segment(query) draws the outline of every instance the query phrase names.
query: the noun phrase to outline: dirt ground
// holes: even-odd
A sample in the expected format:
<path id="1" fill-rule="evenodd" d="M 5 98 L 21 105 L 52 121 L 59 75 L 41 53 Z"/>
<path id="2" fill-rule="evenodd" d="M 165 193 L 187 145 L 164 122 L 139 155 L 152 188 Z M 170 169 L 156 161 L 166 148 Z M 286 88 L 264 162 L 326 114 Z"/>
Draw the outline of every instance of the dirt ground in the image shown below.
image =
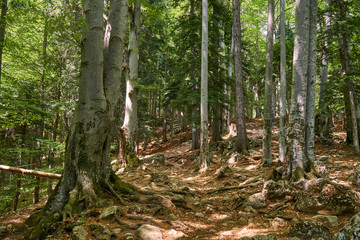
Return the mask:
<path id="1" fill-rule="evenodd" d="M 238 155 L 233 152 L 224 150 L 219 147 L 211 147 L 211 159 L 214 163 L 209 165 L 208 171 L 200 174 L 195 163 L 199 150 L 191 151 L 190 132 L 180 133 L 175 135 L 172 143 L 163 144 L 160 139 L 152 141 L 148 146 L 146 151 L 140 151 L 141 158 L 155 154 L 164 153 L 165 161 L 143 163 L 138 169 L 125 172 L 119 175 L 122 179 L 135 185 L 145 192 L 152 192 L 152 195 L 145 195 L 137 201 L 130 201 L 125 198 L 127 206 L 118 205 L 128 213 L 120 219 L 130 226 L 143 223 L 148 223 L 160 228 L 164 240 L 175 239 L 237 239 L 271 233 L 284 240 L 291 239 L 288 234 L 292 219 L 310 219 L 315 215 L 328 213 L 323 211 L 316 213 L 303 213 L 294 210 L 294 202 L 288 197 L 280 200 L 269 202 L 267 207 L 249 211 L 244 211 L 238 203 L 239 195 L 248 196 L 261 191 L 264 183 L 269 177 L 273 168 L 261 168 L 262 153 L 261 142 L 263 129 L 261 119 L 255 119 L 247 124 L 247 130 L 252 148 L 248 155 Z M 330 181 L 348 186 L 357 194 L 360 189 L 350 180 L 355 168 L 360 162 L 360 158 L 353 154 L 353 150 L 344 144 L 345 133 L 337 130 L 334 134 L 334 143 L 329 145 L 316 144 L 316 158 L 326 155 L 330 157 L 326 164 Z M 17 213 L 10 213 L 0 218 L 0 226 L 7 226 L 8 234 L 2 239 L 22 239 L 22 234 L 25 229 L 23 222 L 34 209 L 41 207 L 41 204 L 21 210 Z M 86 226 L 96 222 L 113 228 L 119 227 L 124 229 L 118 233 L 118 239 L 125 239 L 125 233 L 135 233 L 136 229 L 125 227 L 116 221 L 105 221 L 88 213 L 63 222 L 67 224 L 71 221 L 82 221 Z M 338 226 L 330 228 L 334 236 L 355 213 L 338 216 Z M 71 234 L 63 226 L 58 233 L 47 239 L 71 239 Z M 277 138 L 278 130 L 275 126 L 273 142 L 273 160 L 278 162 L 278 143 Z M 272 215 L 272 209 L 280 206 L 281 210 Z M 231 141 L 232 136 L 224 136 L 224 141 Z M 359 201 L 354 204 L 359 209 Z M 226 172 L 225 166 L 229 167 Z"/>

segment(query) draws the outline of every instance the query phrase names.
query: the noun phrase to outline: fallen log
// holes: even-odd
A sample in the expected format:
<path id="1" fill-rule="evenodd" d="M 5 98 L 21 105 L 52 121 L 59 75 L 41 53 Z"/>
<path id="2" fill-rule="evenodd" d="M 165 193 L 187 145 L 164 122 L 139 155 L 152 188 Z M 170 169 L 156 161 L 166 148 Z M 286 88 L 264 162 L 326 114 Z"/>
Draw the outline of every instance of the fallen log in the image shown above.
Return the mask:
<path id="1" fill-rule="evenodd" d="M 3 165 L 0 165 L 0 171 L 9 171 L 15 173 L 40 177 L 54 179 L 59 179 L 61 178 L 61 174 L 52 173 L 44 172 L 33 170 L 20 168 Z"/>

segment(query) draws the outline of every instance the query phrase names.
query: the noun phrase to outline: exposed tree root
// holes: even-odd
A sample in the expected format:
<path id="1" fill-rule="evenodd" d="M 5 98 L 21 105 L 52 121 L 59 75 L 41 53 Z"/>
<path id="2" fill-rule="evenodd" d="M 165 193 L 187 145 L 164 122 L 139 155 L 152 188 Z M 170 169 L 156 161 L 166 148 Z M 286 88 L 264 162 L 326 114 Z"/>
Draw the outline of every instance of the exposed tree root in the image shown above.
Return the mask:
<path id="1" fill-rule="evenodd" d="M 74 215 L 81 213 L 83 210 L 91 208 L 99 208 L 108 205 L 108 202 L 100 197 L 103 191 L 109 191 L 114 198 L 122 204 L 126 204 L 120 196 L 133 196 L 132 200 L 138 199 L 139 190 L 135 186 L 123 181 L 112 172 L 112 173 L 108 179 L 103 179 L 92 188 L 85 189 L 82 185 L 78 184 L 68 194 L 68 199 L 65 205 L 61 211 L 54 211 L 52 208 L 52 204 L 56 197 L 56 189 L 43 209 L 31 215 L 25 222 L 29 229 L 24 238 L 26 239 L 33 240 L 44 239 L 46 236 L 55 232 L 67 217 L 73 218 Z M 59 183 L 57 187 L 59 189 Z"/>

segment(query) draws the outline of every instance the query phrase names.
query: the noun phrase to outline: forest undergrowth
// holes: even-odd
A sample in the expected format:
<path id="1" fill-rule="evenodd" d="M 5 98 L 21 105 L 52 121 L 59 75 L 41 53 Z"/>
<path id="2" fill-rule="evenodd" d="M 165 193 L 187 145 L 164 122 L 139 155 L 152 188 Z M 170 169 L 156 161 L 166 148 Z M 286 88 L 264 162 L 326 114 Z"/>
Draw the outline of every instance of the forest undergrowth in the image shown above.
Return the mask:
<path id="1" fill-rule="evenodd" d="M 354 155 L 353 150 L 344 144 L 346 133 L 340 130 L 334 132 L 332 143 L 324 144 L 316 143 L 316 152 L 317 168 L 323 178 L 308 179 L 302 187 L 283 181 L 273 181 L 268 179 L 276 180 L 276 170 L 282 167 L 276 163 L 278 156 L 278 128 L 273 128 L 272 153 L 276 164 L 272 167 L 261 168 L 263 127 L 261 119 L 253 119 L 246 125 L 251 148 L 248 155 L 239 155 L 233 149 L 235 139 L 230 135 L 223 136 L 223 142 L 210 144 L 210 157 L 213 162 L 206 172 L 199 174 L 195 161 L 199 154 L 198 150 L 192 151 L 191 146 L 190 132 L 175 134 L 172 142 L 162 143 L 160 139 L 154 139 L 144 151 L 140 151 L 140 158 L 143 164 L 138 168 L 123 172 L 116 165 L 114 168 L 123 180 L 133 184 L 144 192 L 151 193 L 142 195 L 136 201 L 124 198 L 126 206 L 112 202 L 111 207 L 118 206 L 114 216 L 106 217 L 102 215 L 107 209 L 92 209 L 67 219 L 59 226 L 58 231 L 46 239 L 76 239 L 74 229 L 84 229 L 88 239 L 138 239 L 139 227 L 148 224 L 155 228 L 149 230 L 154 238 L 159 234 L 165 239 L 239 239 L 263 235 L 265 239 L 291 239 L 296 236 L 300 239 L 309 239 L 330 236 L 330 239 L 336 235 L 344 225 L 360 208 L 359 202 L 360 190 L 354 177 L 360 158 Z M 0 219 L 2 239 L 22 239 L 25 228 L 24 222 L 31 213 L 45 203 L 46 199 L 41 202 L 43 203 L 3 215 Z M 295 235 L 295 225 L 300 229 L 298 222 L 311 220 L 319 231 L 313 231 L 311 237 Z M 330 200 L 341 196 L 340 203 Z"/>

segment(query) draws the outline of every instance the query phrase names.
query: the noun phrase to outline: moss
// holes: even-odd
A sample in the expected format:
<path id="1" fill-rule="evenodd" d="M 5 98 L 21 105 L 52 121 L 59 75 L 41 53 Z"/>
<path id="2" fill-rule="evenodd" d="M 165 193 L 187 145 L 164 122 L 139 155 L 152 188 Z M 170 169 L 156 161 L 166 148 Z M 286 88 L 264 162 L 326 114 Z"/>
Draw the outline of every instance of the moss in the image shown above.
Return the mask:
<path id="1" fill-rule="evenodd" d="M 112 183 L 113 187 L 113 188 L 117 193 L 122 194 L 135 195 L 138 193 L 138 189 L 133 185 L 129 183 L 123 181 L 113 172 L 112 171 L 110 178 L 110 182 Z"/>
<path id="2" fill-rule="evenodd" d="M 301 179 L 304 178 L 305 173 L 304 170 L 304 169 L 298 167 L 292 172 L 291 181 L 289 182 L 296 182 Z"/>
<path id="3" fill-rule="evenodd" d="M 59 212 L 55 212 L 42 219 L 36 224 L 34 228 L 29 229 L 29 231 L 24 235 L 24 239 L 34 240 L 43 239 L 48 235 L 53 233 L 57 230 L 59 225 L 61 224 L 60 219 L 61 219 L 61 215 Z M 41 214 L 41 217 L 43 217 L 43 214 Z"/>
<path id="4" fill-rule="evenodd" d="M 139 159 L 136 155 L 135 153 L 131 153 L 127 155 L 127 169 L 134 168 L 135 168 L 141 165 L 141 163 Z"/>

